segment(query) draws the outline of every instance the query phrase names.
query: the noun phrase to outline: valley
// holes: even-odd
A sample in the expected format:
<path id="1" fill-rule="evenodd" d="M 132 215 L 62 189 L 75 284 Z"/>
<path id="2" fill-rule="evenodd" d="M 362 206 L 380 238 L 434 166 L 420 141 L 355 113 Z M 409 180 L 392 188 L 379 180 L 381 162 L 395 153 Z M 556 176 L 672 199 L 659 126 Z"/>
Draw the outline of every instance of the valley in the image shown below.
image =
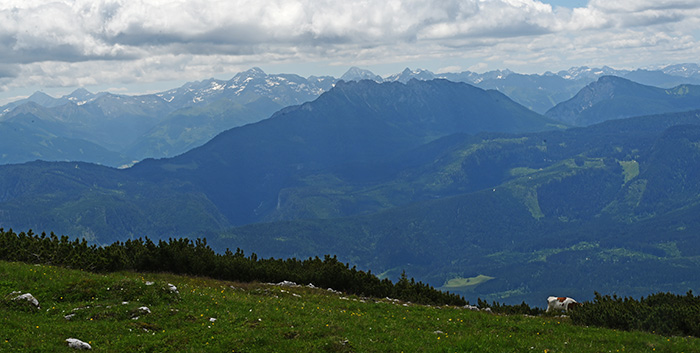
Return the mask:
<path id="1" fill-rule="evenodd" d="M 700 206 L 700 102 L 691 83 L 667 88 L 649 86 L 621 77 L 598 76 L 541 115 L 501 92 L 409 70 L 380 82 L 370 73 L 350 70 L 343 81 L 287 75 L 269 75 L 254 68 L 226 82 L 208 80 L 147 98 L 82 93 L 81 105 L 74 105 L 70 114 L 50 118 L 52 109 L 66 106 L 41 96 L 15 108 L 0 119 L 4 125 L 21 127 L 33 118 L 60 125 L 84 112 L 114 112 L 113 116 L 138 121 L 149 117 L 150 142 L 139 145 L 113 140 L 133 157 L 153 146 L 168 152 L 121 169 L 91 163 L 38 161 L 0 166 L 0 227 L 6 229 L 44 231 L 85 239 L 96 246 L 147 236 L 157 239 L 177 237 L 206 238 L 217 252 L 239 248 L 265 257 L 290 258 L 337 255 L 340 260 L 395 280 L 402 272 L 443 290 L 458 293 L 474 303 L 477 298 L 515 304 L 525 301 L 534 305 L 555 291 L 588 301 L 596 291 L 637 297 L 660 291 L 683 293 L 700 285 L 694 273 L 700 268 L 699 222 L 695 216 Z M 530 76 L 525 82 L 571 80 L 561 75 Z M 266 93 L 253 83 L 279 82 Z M 289 87 L 306 87 L 306 96 L 293 96 Z M 154 103 L 150 110 L 133 102 L 139 99 Z M 253 110 L 258 114 L 248 120 L 235 120 Z M 164 113 L 156 113 L 156 107 L 168 107 Z M 250 92 L 236 96 L 225 92 Z M 353 77 L 373 78 L 354 82 Z"/>

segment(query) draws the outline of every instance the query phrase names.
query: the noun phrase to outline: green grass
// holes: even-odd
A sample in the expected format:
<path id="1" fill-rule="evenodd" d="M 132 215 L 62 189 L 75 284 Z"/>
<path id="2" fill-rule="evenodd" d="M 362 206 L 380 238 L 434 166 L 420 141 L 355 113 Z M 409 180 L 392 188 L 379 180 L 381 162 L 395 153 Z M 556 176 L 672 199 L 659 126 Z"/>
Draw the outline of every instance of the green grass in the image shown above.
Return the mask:
<path id="1" fill-rule="evenodd" d="M 466 278 L 460 277 L 454 278 L 447 281 L 440 289 L 450 291 L 458 291 L 467 290 L 473 288 L 494 278 L 492 277 L 480 274 L 480 275 L 473 277 Z"/>
<path id="2" fill-rule="evenodd" d="M 546 317 L 504 316 L 466 310 L 461 308 L 420 306 L 386 299 L 370 299 L 336 293 L 324 289 L 304 287 L 283 287 L 264 284 L 246 284 L 164 274 L 120 273 L 101 275 L 49 266 L 0 262 L 0 352 L 69 352 L 64 339 L 72 337 L 91 343 L 93 351 L 114 352 L 470 352 L 700 352 L 700 339 L 685 337 L 668 337 L 638 332 L 626 332 L 574 326 L 566 318 Z M 40 302 L 41 310 L 12 301 L 8 294 L 15 290 L 32 293 Z M 169 282 L 178 287 L 179 295 L 166 289 Z M 150 315 L 139 312 L 141 305 L 151 309 Z M 70 321 L 64 315 L 76 313 Z"/>
<path id="3" fill-rule="evenodd" d="M 624 181 L 626 183 L 631 180 L 635 178 L 639 175 L 639 164 L 637 161 L 633 160 L 631 161 L 619 161 L 620 166 L 623 168 L 623 173 L 625 178 Z"/>

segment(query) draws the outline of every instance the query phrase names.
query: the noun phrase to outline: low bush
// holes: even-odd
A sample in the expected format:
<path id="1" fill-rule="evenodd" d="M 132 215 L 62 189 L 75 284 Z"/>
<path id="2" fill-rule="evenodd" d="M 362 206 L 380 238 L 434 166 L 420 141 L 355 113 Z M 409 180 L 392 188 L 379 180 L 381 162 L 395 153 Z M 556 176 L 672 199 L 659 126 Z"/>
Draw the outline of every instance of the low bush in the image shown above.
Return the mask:
<path id="1" fill-rule="evenodd" d="M 586 303 L 582 306 L 571 312 L 571 319 L 574 324 L 603 327 L 622 330 L 638 330 L 652 332 L 664 335 L 687 335 L 700 337 L 700 297 L 693 295 L 692 291 L 688 291 L 685 295 L 680 295 L 668 293 L 658 293 L 639 300 L 608 295 L 604 296 L 596 292 L 594 300 Z"/>

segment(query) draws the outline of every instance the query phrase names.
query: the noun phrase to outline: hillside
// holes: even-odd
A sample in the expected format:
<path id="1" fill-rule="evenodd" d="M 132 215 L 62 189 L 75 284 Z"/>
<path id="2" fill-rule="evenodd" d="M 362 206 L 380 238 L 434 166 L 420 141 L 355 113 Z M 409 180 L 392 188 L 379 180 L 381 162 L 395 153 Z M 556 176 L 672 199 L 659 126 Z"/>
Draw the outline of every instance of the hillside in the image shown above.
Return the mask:
<path id="1" fill-rule="evenodd" d="M 266 120 L 224 132 L 203 146 L 171 159 L 159 160 L 145 160 L 126 172 L 132 175 L 158 182 L 165 180 L 182 180 L 196 185 L 213 202 L 232 224 L 245 224 L 259 221 L 275 210 L 281 189 L 304 185 L 307 177 L 344 170 L 341 177 L 350 179 L 371 167 L 370 178 L 380 177 L 393 172 L 387 162 L 412 149 L 440 137 L 459 132 L 472 134 L 485 131 L 502 132 L 520 132 L 537 131 L 559 128 L 552 121 L 526 109 L 496 91 L 485 91 L 469 85 L 442 80 L 428 81 L 411 80 L 408 84 L 365 81 L 339 84 L 313 102 L 282 110 Z"/>
<path id="2" fill-rule="evenodd" d="M 287 191 L 287 196 L 308 214 L 317 207 L 326 211 L 328 205 L 346 205 L 363 200 L 394 198 L 413 201 L 407 205 L 353 218 L 287 221 L 244 226 L 224 232 L 216 245 L 252 248 L 266 256 L 307 256 L 313 253 L 335 253 L 352 262 L 375 269 L 392 278 L 405 268 L 430 284 L 462 293 L 470 300 L 480 297 L 515 303 L 543 296 L 554 288 L 581 298 L 590 298 L 596 288 L 624 295 L 639 296 L 654 289 L 681 292 L 700 286 L 692 273 L 698 270 L 698 241 L 694 235 L 700 228 L 700 224 L 692 214 L 697 211 L 696 178 L 699 152 L 693 146 L 700 141 L 698 113 L 694 112 L 611 121 L 587 128 L 525 135 L 518 138 L 500 135 L 483 137 L 455 136 L 437 141 L 422 153 L 412 154 L 425 157 L 426 164 L 403 171 L 398 178 L 347 193 L 320 188 Z M 482 279 L 465 286 L 452 285 L 470 277 Z M 567 270 L 548 273 L 551 266 Z"/>
<path id="3" fill-rule="evenodd" d="M 573 325 L 566 319 L 551 317 L 504 316 L 472 311 L 457 307 L 436 307 L 417 305 L 389 299 L 367 298 L 305 286 L 287 286 L 253 283 L 238 283 L 160 273 L 136 273 L 94 274 L 51 266 L 0 262 L 0 306 L 3 312 L 0 322 L 3 334 L 0 347 L 4 351 L 67 351 L 66 338 L 77 338 L 90 344 L 93 351 L 114 352 L 137 351 L 239 351 L 254 352 L 287 351 L 367 352 L 410 351 L 436 352 L 448 351 L 559 351 L 596 352 L 613 350 L 671 352 L 700 350 L 700 342 L 696 338 L 660 336 L 648 333 L 618 331 Z M 39 301 L 40 311 L 28 303 L 13 301 L 12 291 L 29 292 Z"/>
<path id="4" fill-rule="evenodd" d="M 583 88 L 572 98 L 558 104 L 546 112 L 545 116 L 570 125 L 579 126 L 586 126 L 609 120 L 646 115 L 686 111 L 700 109 L 700 86 L 694 85 L 682 85 L 667 89 L 644 85 L 623 78 L 612 76 L 604 76 Z"/>

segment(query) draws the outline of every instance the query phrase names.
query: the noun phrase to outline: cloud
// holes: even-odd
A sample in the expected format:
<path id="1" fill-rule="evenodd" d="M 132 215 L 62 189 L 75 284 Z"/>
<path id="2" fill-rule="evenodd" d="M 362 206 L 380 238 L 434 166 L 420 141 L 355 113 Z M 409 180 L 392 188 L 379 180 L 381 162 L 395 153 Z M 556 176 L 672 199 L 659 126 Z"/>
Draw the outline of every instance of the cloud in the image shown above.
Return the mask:
<path id="1" fill-rule="evenodd" d="M 698 57 L 697 38 L 700 14 L 700 3 L 694 0 L 590 0 L 587 6 L 573 9 L 552 6 L 537 0 L 396 0 L 378 1 L 356 0 L 77 0 L 5 0 L 0 5 L 0 62 L 18 68 L 14 81 L 7 73 L 1 84 L 22 85 L 22 81 L 59 85 L 71 85 L 92 82 L 153 81 L 175 76 L 187 79 L 207 77 L 217 72 L 263 64 L 323 61 L 350 65 L 463 57 L 470 61 L 462 63 L 452 62 L 438 66 L 468 66 L 492 61 L 497 65 L 508 63 L 521 66 L 563 64 L 570 58 L 593 61 L 612 59 L 631 61 L 640 56 L 632 51 L 638 48 L 643 55 L 652 50 L 685 58 Z"/>
<path id="2" fill-rule="evenodd" d="M 459 1 L 385 1 L 287 0 L 179 1 L 133 0 L 129 1 L 103 0 L 67 0 L 63 2 L 22 2 L 0 8 L 0 44 L 4 50 L 0 57 L 7 62 L 29 63 L 42 61 L 127 60 L 159 53 L 201 53 L 202 48 L 212 54 L 247 54 L 291 47 L 343 46 L 348 45 L 373 46 L 460 37 L 506 37 L 550 32 L 549 27 L 554 20 L 551 6 L 529 0 Z"/>

